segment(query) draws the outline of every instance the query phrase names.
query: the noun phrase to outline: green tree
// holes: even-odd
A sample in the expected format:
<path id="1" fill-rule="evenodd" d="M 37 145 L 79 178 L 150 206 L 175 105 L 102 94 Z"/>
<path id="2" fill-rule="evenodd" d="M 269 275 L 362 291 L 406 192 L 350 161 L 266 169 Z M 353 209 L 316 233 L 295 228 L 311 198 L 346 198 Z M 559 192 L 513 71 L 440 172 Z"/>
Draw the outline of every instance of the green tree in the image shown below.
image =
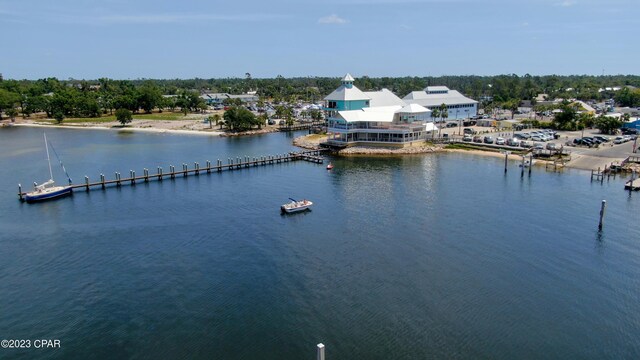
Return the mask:
<path id="1" fill-rule="evenodd" d="M 256 126 L 256 118 L 254 114 L 250 111 L 242 107 L 233 106 L 224 112 L 224 120 L 231 130 L 236 131 L 243 131 L 250 130 L 254 124 Z"/>
<path id="2" fill-rule="evenodd" d="M 10 108 L 6 110 L 6 115 L 10 118 L 12 122 L 14 122 L 16 117 L 19 113 L 17 109 L 14 107 L 10 107 Z"/>
<path id="3" fill-rule="evenodd" d="M 564 101 L 560 108 L 561 112 L 555 114 L 553 122 L 553 126 L 557 129 L 564 130 L 575 130 L 575 124 L 577 112 L 573 106 L 569 102 Z"/>
<path id="4" fill-rule="evenodd" d="M 20 103 L 21 98 L 20 94 L 15 92 L 9 91 L 5 89 L 0 88 L 0 120 L 2 120 L 2 112 L 15 106 L 15 105 Z"/>
<path id="5" fill-rule="evenodd" d="M 595 127 L 600 130 L 601 133 L 606 134 L 614 134 L 618 129 L 622 127 L 623 123 L 620 119 L 614 117 L 606 116 L 599 116 L 595 121 Z"/>
<path id="6" fill-rule="evenodd" d="M 63 122 L 64 118 L 65 117 L 63 112 L 60 110 L 55 110 L 55 111 L 53 114 L 54 119 L 55 119 L 57 124 L 61 124 Z"/>
<path id="7" fill-rule="evenodd" d="M 120 122 L 123 127 L 128 123 L 132 122 L 132 112 L 129 110 L 124 108 L 120 108 L 115 111 L 115 115 L 117 120 Z"/>

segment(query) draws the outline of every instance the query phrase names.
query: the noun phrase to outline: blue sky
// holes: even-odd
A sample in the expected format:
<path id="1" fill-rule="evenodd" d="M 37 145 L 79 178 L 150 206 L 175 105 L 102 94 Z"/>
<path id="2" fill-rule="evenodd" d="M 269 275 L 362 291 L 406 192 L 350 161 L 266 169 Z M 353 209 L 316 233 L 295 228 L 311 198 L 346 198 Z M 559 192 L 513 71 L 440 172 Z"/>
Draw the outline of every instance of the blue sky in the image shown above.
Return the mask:
<path id="1" fill-rule="evenodd" d="M 255 77 L 338 76 L 350 71 L 354 76 L 410 76 L 523 74 L 638 74 L 640 54 L 640 0 L 244 0 L 183 0 L 179 1 L 125 0 L 0 0 L 0 71 L 6 78 L 31 79 L 53 76 L 60 78 L 91 79 L 106 77 L 121 79 L 150 78 L 243 77 L 247 71 Z"/>

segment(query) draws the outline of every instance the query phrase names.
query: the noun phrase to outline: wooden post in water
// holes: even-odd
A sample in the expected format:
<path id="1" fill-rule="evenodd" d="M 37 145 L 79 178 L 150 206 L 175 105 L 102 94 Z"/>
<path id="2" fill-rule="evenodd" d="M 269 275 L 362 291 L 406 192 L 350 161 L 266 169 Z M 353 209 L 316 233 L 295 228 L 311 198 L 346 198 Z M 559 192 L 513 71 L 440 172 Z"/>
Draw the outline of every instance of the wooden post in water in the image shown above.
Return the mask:
<path id="1" fill-rule="evenodd" d="M 85 176 L 85 183 L 86 191 L 88 192 L 90 190 L 89 181 L 89 177 L 87 176 Z"/>
<path id="2" fill-rule="evenodd" d="M 322 343 L 318 343 L 320 344 L 317 344 L 317 360 L 325 360 L 325 347 Z"/>
<path id="3" fill-rule="evenodd" d="M 218 159 L 217 162 L 218 171 L 219 173 L 222 169 L 222 163 L 220 159 Z"/>
<path id="4" fill-rule="evenodd" d="M 522 158 L 521 167 L 521 179 L 524 175 L 525 165 L 525 157 L 523 154 Z"/>
<path id="5" fill-rule="evenodd" d="M 120 181 L 120 177 L 118 172 L 115 172 L 116 184 L 118 186 L 122 185 L 121 184 Z"/>
<path id="6" fill-rule="evenodd" d="M 605 213 L 606 207 L 606 200 L 602 200 L 600 214 L 598 229 L 601 230 L 602 230 L 603 226 L 603 221 Z"/>
<path id="7" fill-rule="evenodd" d="M 157 168 L 158 178 L 159 181 L 162 181 L 163 177 L 163 172 L 162 168 L 158 166 Z"/>
<path id="8" fill-rule="evenodd" d="M 173 179 L 175 178 L 175 167 L 172 165 L 170 165 L 170 178 Z"/>
<path id="9" fill-rule="evenodd" d="M 631 175 L 631 179 L 629 185 L 629 192 L 631 193 L 633 191 L 634 187 L 633 182 L 634 184 L 635 176 L 635 172 L 636 171 L 632 170 Z"/>
<path id="10" fill-rule="evenodd" d="M 145 168 L 143 169 L 144 177 L 144 181 L 147 182 L 148 182 L 149 173 L 147 168 Z"/>
<path id="11" fill-rule="evenodd" d="M 528 173 L 529 177 L 531 175 L 533 160 L 533 154 L 530 154 L 529 165 Z M 555 171 L 555 168 L 554 169 Z"/>
<path id="12" fill-rule="evenodd" d="M 198 162 L 194 162 L 195 174 L 195 175 L 199 175 L 199 164 Z"/>
<path id="13" fill-rule="evenodd" d="M 100 174 L 101 182 L 102 189 L 105 189 L 105 178 L 104 174 Z"/>
<path id="14" fill-rule="evenodd" d="M 183 177 L 187 175 L 187 164 L 183 163 Z"/>
<path id="15" fill-rule="evenodd" d="M 211 171 L 211 163 L 208 159 L 206 162 L 207 168 L 207 173 L 210 173 Z"/>
<path id="16" fill-rule="evenodd" d="M 509 152 L 507 151 L 505 151 L 504 154 L 505 154 L 504 171 L 505 175 L 507 173 L 508 159 Z"/>
<path id="17" fill-rule="evenodd" d="M 134 170 L 130 170 L 130 173 L 131 185 L 135 185 L 136 181 L 135 183 L 135 172 Z"/>
<path id="18" fill-rule="evenodd" d="M 23 198 L 23 193 L 21 184 L 18 184 L 19 192 L 19 198 L 22 202 Z"/>

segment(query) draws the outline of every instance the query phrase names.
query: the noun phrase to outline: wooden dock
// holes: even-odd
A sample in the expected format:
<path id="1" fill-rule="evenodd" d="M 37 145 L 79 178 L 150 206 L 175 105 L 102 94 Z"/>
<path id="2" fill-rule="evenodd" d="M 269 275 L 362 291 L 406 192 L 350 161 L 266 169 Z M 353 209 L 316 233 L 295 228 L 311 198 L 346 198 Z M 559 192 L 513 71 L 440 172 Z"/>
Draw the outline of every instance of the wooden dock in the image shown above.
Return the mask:
<path id="1" fill-rule="evenodd" d="M 156 173 L 150 173 L 149 169 L 143 168 L 143 175 L 137 176 L 134 170 L 129 170 L 129 176 L 123 178 L 119 172 L 115 172 L 113 179 L 106 179 L 104 174 L 99 174 L 99 181 L 95 182 L 91 182 L 88 176 L 84 176 L 84 184 L 71 184 L 72 189 L 76 189 L 83 188 L 88 191 L 95 187 L 99 187 L 104 190 L 108 185 L 114 185 L 117 187 L 128 184 L 134 185 L 138 182 L 148 182 L 152 180 L 161 181 L 166 178 L 173 179 L 179 176 L 184 177 L 191 175 L 198 175 L 202 173 L 210 174 L 212 172 L 230 171 L 253 167 L 270 165 L 301 160 L 321 164 L 325 161 L 322 155 L 323 150 L 311 150 L 307 151 L 291 152 L 287 154 L 271 155 L 251 158 L 247 156 L 243 158 L 238 157 L 234 159 L 228 158 L 227 163 L 223 163 L 219 158 L 214 166 L 209 160 L 203 168 L 196 161 L 191 169 L 187 164 L 183 163 L 181 169 L 177 169 L 172 165 L 169 166 L 169 171 L 165 173 L 162 167 L 157 167 Z M 24 200 L 26 193 L 22 191 L 22 187 L 19 183 L 18 188 L 19 188 L 18 195 L 20 200 Z"/>

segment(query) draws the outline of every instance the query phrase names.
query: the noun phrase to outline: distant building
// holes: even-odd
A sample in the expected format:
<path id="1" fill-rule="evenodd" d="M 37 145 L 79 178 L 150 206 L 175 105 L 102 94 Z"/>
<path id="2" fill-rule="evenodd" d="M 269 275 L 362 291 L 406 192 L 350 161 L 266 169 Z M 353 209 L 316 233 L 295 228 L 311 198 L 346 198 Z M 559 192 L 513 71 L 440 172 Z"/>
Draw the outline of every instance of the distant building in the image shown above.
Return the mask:
<path id="1" fill-rule="evenodd" d="M 428 86 L 422 91 L 414 91 L 405 96 L 403 99 L 406 103 L 420 105 L 431 110 L 438 108 L 444 103 L 447 107 L 448 119 L 461 119 L 473 117 L 477 115 L 478 105 L 478 101 L 466 97 L 456 90 L 451 90 L 445 86 Z"/>
<path id="2" fill-rule="evenodd" d="M 354 79 L 350 74 L 346 74 L 340 86 L 330 94 L 324 98 L 329 137 L 327 145 L 343 147 L 359 144 L 390 146 L 409 146 L 415 142 L 425 141 L 427 133 L 436 129 L 431 120 L 431 111 L 418 104 L 408 104 L 387 89 L 383 89 L 379 91 L 364 92 L 353 85 Z"/>
<path id="3" fill-rule="evenodd" d="M 207 105 L 215 106 L 216 105 L 222 105 L 225 99 L 239 99 L 245 103 L 255 103 L 260 99 L 255 93 L 251 94 L 246 94 L 236 95 L 225 93 L 203 93 L 200 97 L 204 100 Z"/>

